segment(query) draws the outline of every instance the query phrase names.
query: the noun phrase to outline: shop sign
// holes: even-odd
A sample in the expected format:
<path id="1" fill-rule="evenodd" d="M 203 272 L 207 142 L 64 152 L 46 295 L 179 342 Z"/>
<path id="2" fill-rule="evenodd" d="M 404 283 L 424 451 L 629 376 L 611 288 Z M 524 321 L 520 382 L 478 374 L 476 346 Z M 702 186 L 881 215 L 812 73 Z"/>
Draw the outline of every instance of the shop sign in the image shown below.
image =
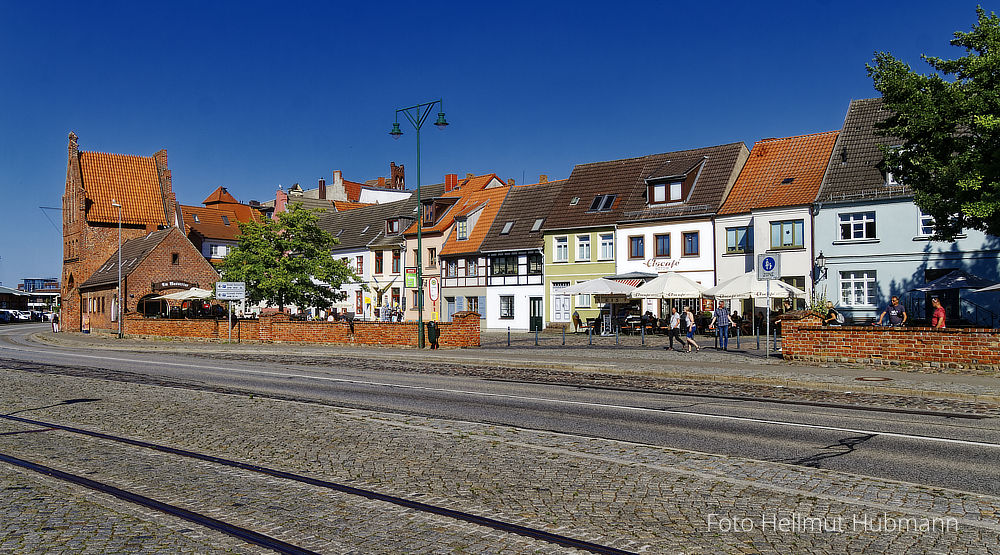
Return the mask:
<path id="1" fill-rule="evenodd" d="M 417 288 L 417 267 L 405 267 L 404 282 L 404 286 L 407 288 Z"/>
<path id="2" fill-rule="evenodd" d="M 657 259 L 646 259 L 645 264 L 648 268 L 654 269 L 660 271 L 667 270 L 671 270 L 677 267 L 680 263 L 680 259 Z"/>
<path id="3" fill-rule="evenodd" d="M 155 292 L 167 289 L 190 289 L 198 286 L 196 283 L 187 282 L 178 280 L 179 281 L 172 281 L 152 282 L 151 290 Z"/>

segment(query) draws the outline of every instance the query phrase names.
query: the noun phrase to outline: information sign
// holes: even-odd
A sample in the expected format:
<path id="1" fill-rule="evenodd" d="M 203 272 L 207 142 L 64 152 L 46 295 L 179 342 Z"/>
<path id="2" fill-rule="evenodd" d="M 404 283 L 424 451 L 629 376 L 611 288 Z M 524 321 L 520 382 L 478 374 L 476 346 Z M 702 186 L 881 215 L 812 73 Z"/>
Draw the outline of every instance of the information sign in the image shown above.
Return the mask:
<path id="1" fill-rule="evenodd" d="M 404 281 L 404 286 L 407 288 L 417 288 L 417 268 L 413 267 L 405 268 Z"/>
<path id="2" fill-rule="evenodd" d="M 221 300 L 244 300 L 246 296 L 245 287 L 245 282 L 216 282 L 216 299 Z"/>
<path id="3" fill-rule="evenodd" d="M 762 281 L 765 280 L 773 280 L 780 279 L 781 274 L 780 267 L 780 255 L 773 253 L 764 253 L 758 255 L 757 262 L 757 279 Z"/>

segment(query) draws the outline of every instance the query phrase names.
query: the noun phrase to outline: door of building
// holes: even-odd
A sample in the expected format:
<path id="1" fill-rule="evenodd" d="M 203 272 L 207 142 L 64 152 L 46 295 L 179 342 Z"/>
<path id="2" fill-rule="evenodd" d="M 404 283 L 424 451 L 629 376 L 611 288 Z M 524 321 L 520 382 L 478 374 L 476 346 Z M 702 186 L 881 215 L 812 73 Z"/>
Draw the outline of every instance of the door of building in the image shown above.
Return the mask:
<path id="1" fill-rule="evenodd" d="M 543 326 L 543 301 L 542 297 L 529 297 L 529 331 L 540 331 Z"/>
<path id="2" fill-rule="evenodd" d="M 555 322 L 570 322 L 570 295 L 561 294 L 561 290 L 569 286 L 569 282 L 552 282 L 552 296 L 553 304 L 552 309 L 553 315 L 552 320 Z"/>

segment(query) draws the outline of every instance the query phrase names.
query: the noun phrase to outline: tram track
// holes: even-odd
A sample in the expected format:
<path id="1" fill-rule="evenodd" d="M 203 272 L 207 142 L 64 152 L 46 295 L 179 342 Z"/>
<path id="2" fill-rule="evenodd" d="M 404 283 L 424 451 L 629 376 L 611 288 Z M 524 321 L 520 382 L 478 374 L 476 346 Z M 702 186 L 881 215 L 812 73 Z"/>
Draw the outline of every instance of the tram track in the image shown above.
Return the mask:
<path id="1" fill-rule="evenodd" d="M 502 532 L 510 533 L 555 545 L 585 552 L 612 555 L 625 555 L 632 552 L 560 534 L 406 498 L 294 473 L 187 450 L 100 432 L 7 414 L 0 415 L 2 419 L 145 449 L 316 487 L 451 519 Z M 114 496 L 120 499 L 169 514 L 280 553 L 303 554 L 314 552 L 270 536 L 216 519 L 212 517 L 95 480 L 0 452 L 0 461 Z"/>

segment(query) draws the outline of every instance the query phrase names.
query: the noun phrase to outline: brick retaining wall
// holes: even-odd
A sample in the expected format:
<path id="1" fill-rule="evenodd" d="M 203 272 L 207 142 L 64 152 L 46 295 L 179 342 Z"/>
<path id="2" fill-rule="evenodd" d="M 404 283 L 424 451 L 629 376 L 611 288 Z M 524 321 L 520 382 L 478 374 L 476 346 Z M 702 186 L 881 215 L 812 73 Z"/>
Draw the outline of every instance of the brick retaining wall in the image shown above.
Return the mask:
<path id="1" fill-rule="evenodd" d="M 417 347 L 417 324 L 413 322 L 399 322 L 354 321 L 354 334 L 348 322 L 299 321 L 291 320 L 287 314 L 280 313 L 262 316 L 256 320 L 234 320 L 232 334 L 234 341 L 238 338 L 243 341 L 327 343 L 331 344 Z M 200 319 L 174 319 L 146 318 L 136 313 L 129 313 L 125 319 L 125 334 L 133 336 L 164 337 L 180 337 L 225 340 L 229 337 L 228 320 Z M 461 312 L 453 315 L 452 322 L 438 322 L 441 333 L 439 343 L 442 348 L 476 347 L 480 345 L 480 315 L 473 312 Z"/>
<path id="2" fill-rule="evenodd" d="M 955 368 L 971 368 L 990 371 L 1000 371 L 1000 330 L 985 328 L 956 328 L 936 329 L 925 327 L 892 328 L 868 326 L 822 326 L 820 317 L 814 313 L 801 312 L 784 315 L 783 320 L 782 356 L 788 360 L 907 364 L 921 366 Z"/>

